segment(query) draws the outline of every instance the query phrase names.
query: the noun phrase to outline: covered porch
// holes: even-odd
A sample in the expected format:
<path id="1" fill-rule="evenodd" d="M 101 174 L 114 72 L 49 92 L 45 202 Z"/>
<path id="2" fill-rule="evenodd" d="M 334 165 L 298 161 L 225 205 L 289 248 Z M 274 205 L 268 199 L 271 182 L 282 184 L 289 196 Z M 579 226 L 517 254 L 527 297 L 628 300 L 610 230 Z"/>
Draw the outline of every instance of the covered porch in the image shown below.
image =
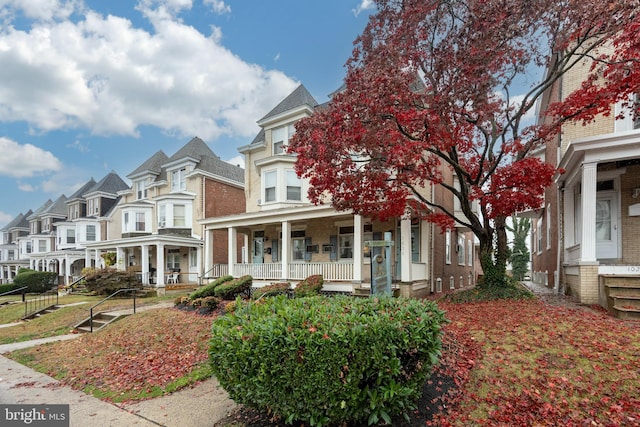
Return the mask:
<path id="1" fill-rule="evenodd" d="M 347 212 L 338 212 L 327 206 L 306 206 L 207 219 L 201 221 L 205 227 L 205 260 L 212 261 L 215 244 L 213 231 L 226 230 L 228 234 L 228 247 L 224 249 L 228 255 L 228 262 L 224 264 L 205 264 L 205 277 L 214 278 L 226 275 L 237 277 L 250 274 L 258 286 L 280 281 L 296 283 L 312 275 L 323 275 L 326 290 L 349 292 L 356 288 L 369 287 L 371 280 L 370 268 L 372 256 L 382 251 L 379 247 L 374 248 L 367 245 L 368 241 L 383 240 L 385 233 L 391 237 L 393 282 L 409 284 L 420 283 L 429 292 L 429 227 L 424 226 L 420 220 L 412 217 L 409 213 L 403 218 L 380 222 Z M 237 250 L 238 235 L 242 236 L 243 246 L 241 252 Z M 237 252 L 242 258 L 238 259 Z"/>
<path id="2" fill-rule="evenodd" d="M 607 277 L 618 276 L 627 277 L 627 283 L 636 283 L 640 294 L 640 253 L 635 237 L 640 229 L 640 131 L 627 131 L 601 136 L 581 139 L 571 143 L 558 166 L 567 172 L 557 178 L 562 197 L 562 243 L 563 279 L 565 290 L 576 296 L 581 303 L 598 304 L 610 310 L 615 302 L 608 298 Z"/>

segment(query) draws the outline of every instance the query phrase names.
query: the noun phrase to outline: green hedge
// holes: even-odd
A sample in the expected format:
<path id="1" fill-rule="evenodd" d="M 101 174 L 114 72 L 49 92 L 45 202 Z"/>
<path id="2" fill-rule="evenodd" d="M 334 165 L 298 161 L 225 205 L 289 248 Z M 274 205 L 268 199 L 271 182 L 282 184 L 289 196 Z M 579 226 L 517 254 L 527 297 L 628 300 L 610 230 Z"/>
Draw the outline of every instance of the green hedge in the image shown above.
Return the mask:
<path id="1" fill-rule="evenodd" d="M 196 290 L 189 295 L 190 300 L 194 300 L 198 298 L 202 298 L 211 296 L 215 296 L 215 288 L 220 285 L 229 281 L 233 280 L 233 276 L 227 275 L 228 276 L 223 276 L 208 284 Z"/>
<path id="2" fill-rule="evenodd" d="M 290 289 L 290 283 L 286 282 L 280 282 L 264 286 L 255 290 L 252 295 L 252 299 L 256 300 L 262 297 L 276 296 L 277 295 L 287 294 Z"/>
<path id="3" fill-rule="evenodd" d="M 35 271 L 35 270 L 20 269 L 19 273 L 13 278 L 13 283 L 17 288 L 25 286 L 29 287 L 26 291 L 29 293 L 42 293 L 57 287 L 56 281 L 58 274 L 54 272 Z"/>
<path id="4" fill-rule="evenodd" d="M 15 285 L 14 283 L 9 283 L 11 284 L 4 284 L 0 285 L 0 294 L 2 294 L 19 288 L 20 286 Z M 19 292 L 11 295 L 18 295 L 22 292 Z"/>
<path id="5" fill-rule="evenodd" d="M 225 300 L 233 300 L 238 296 L 242 294 L 248 294 L 252 284 L 252 276 L 247 275 L 224 283 L 216 287 L 214 291 L 215 296 L 219 297 Z"/>
<path id="6" fill-rule="evenodd" d="M 255 302 L 248 302 L 234 312 L 216 319 L 213 324 L 210 346 L 210 360 L 214 374 L 231 398 L 239 403 L 272 413 L 288 423 L 299 421 L 312 426 L 367 422 L 373 424 L 383 420 L 389 423 L 392 417 L 410 411 L 440 354 L 442 332 L 441 327 L 445 321 L 444 314 L 433 302 L 389 297 L 371 298 L 356 298 L 344 296 L 290 299 L 282 295 Z"/>

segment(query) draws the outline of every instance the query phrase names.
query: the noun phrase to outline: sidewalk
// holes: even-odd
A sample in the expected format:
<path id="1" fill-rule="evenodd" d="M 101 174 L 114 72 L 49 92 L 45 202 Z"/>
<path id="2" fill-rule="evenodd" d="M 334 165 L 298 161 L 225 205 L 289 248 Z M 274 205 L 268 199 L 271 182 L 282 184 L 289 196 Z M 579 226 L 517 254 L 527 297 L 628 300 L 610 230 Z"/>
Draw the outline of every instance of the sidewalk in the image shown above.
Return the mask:
<path id="1" fill-rule="evenodd" d="M 163 397 L 124 405 L 120 407 L 71 388 L 52 378 L 0 355 L 0 404 L 70 404 L 70 427 L 102 427 L 155 426 L 182 427 L 211 426 L 231 413 L 238 406 L 219 385 L 215 378 L 209 379 L 191 388 L 187 388 Z M 76 338 L 83 334 L 70 334 L 24 342 L 0 345 L 0 354 L 55 341 Z M 162 303 L 151 306 L 137 307 L 136 312 L 174 305 L 170 303 Z M 131 315 L 132 309 L 119 311 Z"/>

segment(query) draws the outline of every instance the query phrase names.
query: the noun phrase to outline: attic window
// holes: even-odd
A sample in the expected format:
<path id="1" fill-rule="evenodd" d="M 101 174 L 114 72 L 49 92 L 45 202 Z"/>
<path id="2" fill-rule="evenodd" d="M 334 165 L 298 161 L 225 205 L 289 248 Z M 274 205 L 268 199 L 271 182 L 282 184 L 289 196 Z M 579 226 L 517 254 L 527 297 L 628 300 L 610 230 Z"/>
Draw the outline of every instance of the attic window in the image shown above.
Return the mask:
<path id="1" fill-rule="evenodd" d="M 290 137 L 295 133 L 295 129 L 293 124 L 289 124 L 284 126 L 276 128 L 272 130 L 273 155 L 277 155 L 286 154 L 286 147 L 288 144 Z"/>

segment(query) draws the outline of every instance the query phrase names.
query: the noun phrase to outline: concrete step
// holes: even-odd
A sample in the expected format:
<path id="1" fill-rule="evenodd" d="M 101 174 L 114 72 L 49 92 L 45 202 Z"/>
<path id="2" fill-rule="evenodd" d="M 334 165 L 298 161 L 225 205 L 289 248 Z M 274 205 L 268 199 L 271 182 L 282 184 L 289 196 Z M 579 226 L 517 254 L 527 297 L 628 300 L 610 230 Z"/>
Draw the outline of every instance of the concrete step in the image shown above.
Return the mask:
<path id="1" fill-rule="evenodd" d="M 74 326 L 79 332 L 88 333 L 92 332 L 91 323 L 92 321 L 93 325 L 93 333 L 120 319 L 127 316 L 126 314 L 110 314 L 102 312 L 103 313 L 98 313 L 93 316 L 93 321 L 90 317 L 86 319 Z"/>

